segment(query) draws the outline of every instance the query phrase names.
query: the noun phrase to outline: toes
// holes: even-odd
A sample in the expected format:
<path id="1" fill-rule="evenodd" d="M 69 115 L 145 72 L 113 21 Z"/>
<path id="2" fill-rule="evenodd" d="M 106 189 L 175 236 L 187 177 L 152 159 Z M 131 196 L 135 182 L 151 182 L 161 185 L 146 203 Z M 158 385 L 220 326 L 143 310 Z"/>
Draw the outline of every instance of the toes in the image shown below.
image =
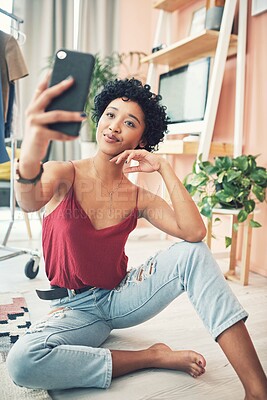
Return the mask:
<path id="1" fill-rule="evenodd" d="M 206 364 L 206 361 L 203 356 L 199 355 L 199 357 L 195 360 L 196 364 L 200 366 L 201 367 L 205 368 Z"/>
<path id="2" fill-rule="evenodd" d="M 196 377 L 200 376 L 205 373 L 205 369 L 202 365 L 202 362 L 197 362 L 199 363 L 194 363 L 191 367 L 190 371 L 190 375 L 194 377 L 194 378 L 198 378 Z"/>
<path id="3" fill-rule="evenodd" d="M 202 375 L 205 371 L 206 370 L 200 370 L 191 368 L 193 369 L 191 370 L 190 375 L 194 378 L 196 378 Z"/>
<path id="4" fill-rule="evenodd" d="M 195 378 L 199 377 L 200 376 L 205 373 L 206 360 L 204 358 L 201 354 L 196 354 L 196 356 L 194 360 L 194 362 L 191 367 L 190 374 L 192 376 Z"/>
<path id="5" fill-rule="evenodd" d="M 200 372 L 200 374 L 201 374 L 205 373 L 205 369 L 204 366 L 203 366 L 201 361 L 199 361 L 198 364 L 198 368 Z"/>

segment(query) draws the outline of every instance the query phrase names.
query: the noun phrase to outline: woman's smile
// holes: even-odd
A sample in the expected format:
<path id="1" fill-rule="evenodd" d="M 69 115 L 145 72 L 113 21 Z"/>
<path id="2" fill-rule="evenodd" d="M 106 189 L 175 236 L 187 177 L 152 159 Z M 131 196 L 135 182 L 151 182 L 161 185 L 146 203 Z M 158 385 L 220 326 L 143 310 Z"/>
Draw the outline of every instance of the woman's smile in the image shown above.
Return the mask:
<path id="1" fill-rule="evenodd" d="M 109 143 L 114 143 L 121 142 L 121 140 L 113 134 L 111 133 L 104 133 L 103 135 L 105 139 L 106 142 Z"/>

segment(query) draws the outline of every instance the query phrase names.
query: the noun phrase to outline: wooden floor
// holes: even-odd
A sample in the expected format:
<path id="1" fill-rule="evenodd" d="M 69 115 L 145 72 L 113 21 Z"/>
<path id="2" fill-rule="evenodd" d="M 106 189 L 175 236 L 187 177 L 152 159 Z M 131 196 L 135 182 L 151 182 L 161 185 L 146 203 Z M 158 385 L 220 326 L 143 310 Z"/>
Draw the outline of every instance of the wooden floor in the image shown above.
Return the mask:
<path id="1" fill-rule="evenodd" d="M 189 400 L 240 400 L 244 398 L 243 389 L 232 368 L 217 344 L 212 339 L 184 294 L 177 299 L 160 314 L 149 321 L 136 327 L 113 331 L 110 337 L 105 343 L 105 347 L 116 349 L 138 349 L 145 348 L 157 342 L 164 342 L 174 349 L 192 349 L 203 354 L 207 361 L 206 373 L 200 378 L 196 379 L 182 372 L 159 370 L 146 370 L 113 380 L 111 387 L 107 390 L 93 389 L 80 389 L 60 391 L 53 391 L 49 394 L 56 400 L 81 400 L 85 399 L 100 400 L 172 400 L 176 399 Z M 250 314 L 247 325 L 264 368 L 267 372 L 267 279 L 255 274 L 250 274 L 250 285 L 245 287 L 232 283 L 228 283 L 242 304 Z M 29 258 L 26 254 L 0 263 L 0 292 L 15 291 L 24 293 L 30 310 L 32 321 L 36 320 L 48 310 L 48 304 L 38 299 L 34 292 L 35 288 L 48 288 L 42 261 L 40 274 L 33 280 L 27 280 L 22 269 Z M 160 240 L 158 236 L 149 234 L 141 239 L 133 236 L 127 246 L 127 252 L 129 256 L 130 265 L 137 265 L 159 249 L 169 247 L 170 241 Z M 29 242 L 23 219 L 15 224 L 9 243 L 10 246 L 40 248 L 40 224 L 37 218 L 30 223 L 33 229 L 33 239 Z M 1 219 L 0 212 L 0 239 L 2 239 L 6 225 Z M 223 271 L 227 269 L 227 260 L 223 259 L 218 261 Z"/>

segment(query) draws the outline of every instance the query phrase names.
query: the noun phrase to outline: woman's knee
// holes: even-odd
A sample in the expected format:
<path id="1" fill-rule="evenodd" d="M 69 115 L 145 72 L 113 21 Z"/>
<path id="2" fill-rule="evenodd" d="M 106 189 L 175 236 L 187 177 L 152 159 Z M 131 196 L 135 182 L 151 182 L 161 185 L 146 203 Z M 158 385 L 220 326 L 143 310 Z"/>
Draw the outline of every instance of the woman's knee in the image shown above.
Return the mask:
<path id="1" fill-rule="evenodd" d="M 185 241 L 177 243 L 173 247 L 171 256 L 177 260 L 177 266 L 179 270 L 179 277 L 184 278 L 189 274 L 194 271 L 200 271 L 204 268 L 205 270 L 208 265 L 212 265 L 214 268 L 215 261 L 210 250 L 207 245 L 203 242 L 190 242 Z"/>
<path id="2" fill-rule="evenodd" d="M 188 260 L 192 267 L 196 266 L 199 268 L 201 266 L 205 268 L 209 265 L 215 266 L 213 265 L 216 263 L 214 258 L 209 248 L 205 243 L 201 241 L 202 242 L 184 242 L 187 248 Z"/>
<path id="3" fill-rule="evenodd" d="M 198 242 L 193 242 L 184 241 L 173 244 L 175 245 L 172 246 L 177 250 L 178 254 L 181 254 L 182 251 L 189 255 L 193 253 L 207 254 L 209 255 L 211 254 L 210 250 L 206 244 L 202 241 Z"/>
<path id="4" fill-rule="evenodd" d="M 34 381 L 34 376 L 36 376 L 36 365 L 34 361 L 35 353 L 32 348 L 25 343 L 24 342 L 22 337 L 12 348 L 9 353 L 7 357 L 6 363 L 9 375 L 12 380 L 16 385 L 31 388 L 35 388 Z"/>

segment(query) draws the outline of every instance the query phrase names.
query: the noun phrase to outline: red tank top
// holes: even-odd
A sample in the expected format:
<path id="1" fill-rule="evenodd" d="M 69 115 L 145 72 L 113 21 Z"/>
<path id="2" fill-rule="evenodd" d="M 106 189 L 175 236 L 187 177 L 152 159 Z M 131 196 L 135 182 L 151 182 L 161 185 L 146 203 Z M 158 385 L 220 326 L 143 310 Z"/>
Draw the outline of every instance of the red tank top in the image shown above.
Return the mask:
<path id="1" fill-rule="evenodd" d="M 65 197 L 57 207 L 48 215 L 44 217 L 42 232 L 43 252 L 45 263 L 46 273 L 51 285 L 55 285 L 71 289 L 78 289 L 89 285 L 107 289 L 112 289 L 118 285 L 125 276 L 127 272 L 127 268 L 128 258 L 125 253 L 125 246 L 128 236 L 134 229 L 137 223 L 138 211 L 137 206 L 132 210 L 131 214 L 118 224 L 105 228 L 99 230 L 95 229 L 89 217 L 85 212 L 76 198 L 73 185 L 72 186 Z"/>

